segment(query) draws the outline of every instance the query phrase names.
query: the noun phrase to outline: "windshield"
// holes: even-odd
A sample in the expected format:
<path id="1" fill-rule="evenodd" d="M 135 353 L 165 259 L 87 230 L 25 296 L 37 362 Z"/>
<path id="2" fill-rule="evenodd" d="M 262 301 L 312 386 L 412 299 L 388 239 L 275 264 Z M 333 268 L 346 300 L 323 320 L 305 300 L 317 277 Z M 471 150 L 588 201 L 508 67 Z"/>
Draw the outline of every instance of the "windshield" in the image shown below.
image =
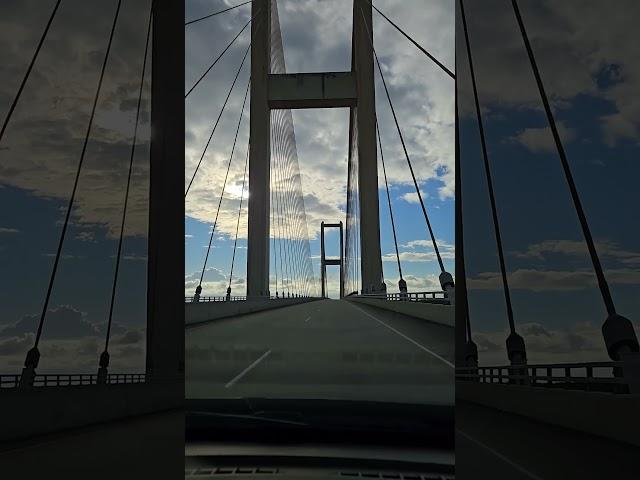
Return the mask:
<path id="1" fill-rule="evenodd" d="M 393 25 L 364 2 L 324 1 L 271 0 L 215 16 L 198 2 L 186 1 L 186 42 L 185 303 L 186 321 L 185 344 L 186 399 L 191 400 L 254 398 L 372 402 L 452 407 L 454 400 L 454 270 L 453 81 L 411 45 Z M 384 13 L 423 45 L 430 45 L 437 57 L 451 68 L 454 62 L 454 5 L 447 1 L 430 2 L 410 1 L 384 7 Z"/>

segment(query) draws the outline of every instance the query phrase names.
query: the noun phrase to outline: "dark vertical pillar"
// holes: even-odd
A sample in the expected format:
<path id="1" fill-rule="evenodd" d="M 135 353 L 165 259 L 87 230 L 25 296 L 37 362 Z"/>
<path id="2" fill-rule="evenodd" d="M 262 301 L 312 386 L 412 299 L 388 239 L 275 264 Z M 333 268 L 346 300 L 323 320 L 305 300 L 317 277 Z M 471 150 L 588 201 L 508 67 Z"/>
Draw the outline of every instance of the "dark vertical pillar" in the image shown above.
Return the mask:
<path id="1" fill-rule="evenodd" d="M 184 373 L 184 158 L 184 0 L 154 0 L 152 50 L 151 148 L 150 169 L 147 310 L 147 336 L 146 369 L 151 381 L 174 378 L 179 382 L 182 395 L 181 377 Z"/>

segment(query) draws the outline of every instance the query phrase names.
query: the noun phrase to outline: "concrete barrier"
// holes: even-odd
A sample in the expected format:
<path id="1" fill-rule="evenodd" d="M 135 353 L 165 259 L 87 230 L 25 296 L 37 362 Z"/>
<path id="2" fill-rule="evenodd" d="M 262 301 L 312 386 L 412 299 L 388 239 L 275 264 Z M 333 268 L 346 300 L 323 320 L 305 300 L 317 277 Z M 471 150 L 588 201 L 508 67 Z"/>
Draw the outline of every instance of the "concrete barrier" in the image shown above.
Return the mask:
<path id="1" fill-rule="evenodd" d="M 162 411 L 183 408 L 184 402 L 184 385 L 182 381 L 169 383 L 164 382 L 152 383 L 47 387 L 35 387 L 28 390 L 8 389 L 0 391 L 0 401 L 2 405 L 0 412 L 0 441 L 16 440 L 64 430 Z"/>
<path id="2" fill-rule="evenodd" d="M 372 298 L 345 297 L 347 300 L 387 310 L 422 319 L 450 327 L 455 327 L 455 307 L 450 305 L 433 304 L 429 303 L 406 301 L 394 301 Z"/>
<path id="3" fill-rule="evenodd" d="M 462 381 L 455 384 L 456 398 L 506 412 L 523 416 L 534 420 L 616 440 L 640 446 L 640 438 L 636 420 L 640 401 L 640 395 L 617 394 L 528 387 L 524 386 L 490 384 Z"/>
<path id="4" fill-rule="evenodd" d="M 279 308 L 320 300 L 320 298 L 286 298 L 288 299 L 266 300 L 224 301 L 225 302 L 211 302 L 185 303 L 185 325 L 191 326 L 219 319 Z"/>

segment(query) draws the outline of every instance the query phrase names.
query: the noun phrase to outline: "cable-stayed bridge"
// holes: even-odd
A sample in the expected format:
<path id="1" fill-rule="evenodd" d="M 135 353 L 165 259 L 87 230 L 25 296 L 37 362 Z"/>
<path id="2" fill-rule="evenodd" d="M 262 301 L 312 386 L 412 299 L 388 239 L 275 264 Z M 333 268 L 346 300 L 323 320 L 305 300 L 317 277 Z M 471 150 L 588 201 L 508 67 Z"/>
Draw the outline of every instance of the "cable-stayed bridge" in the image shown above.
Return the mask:
<path id="1" fill-rule="evenodd" d="M 203 282 L 214 238 L 243 114 L 238 119 L 229 161 L 200 274 L 200 280 L 192 296 L 185 297 L 187 397 L 268 395 L 338 397 L 346 395 L 385 399 L 407 394 L 406 387 L 416 385 L 411 395 L 414 400 L 426 399 L 453 404 L 454 285 L 452 276 L 445 268 L 402 132 L 401 120 L 396 112 L 375 48 L 372 4 L 363 0 L 353 1 L 352 56 L 350 71 L 289 74 L 286 69 L 277 1 L 267 0 L 251 2 L 251 18 L 186 93 L 186 102 L 205 76 L 215 74 L 214 66 L 250 23 L 252 39 L 236 72 L 222 111 L 243 68 L 250 68 L 242 109 L 249 103 L 249 141 L 241 198 L 236 225 L 240 222 L 247 182 L 250 193 L 247 203 L 248 228 L 246 292 L 232 292 L 238 233 L 237 227 L 226 295 L 203 291 Z M 321 255 L 319 276 L 313 271 L 292 109 L 349 108 L 346 214 L 344 221 L 320 224 Z M 394 209 L 389 192 L 380 127 L 377 121 L 374 80 L 377 73 L 384 86 L 385 100 L 391 110 L 408 169 L 422 208 L 425 238 L 430 240 L 439 263 L 441 291 L 410 291 L 403 275 L 397 240 Z M 399 279 L 399 293 L 387 294 L 383 275 L 380 242 L 380 208 L 378 202 L 378 166 L 382 163 L 388 213 L 391 220 Z M 340 268 L 339 300 L 328 300 L 327 265 Z M 325 229 L 338 229 L 340 241 L 338 257 L 327 257 Z M 206 157 L 208 142 L 193 173 L 187 179 L 186 200 Z M 210 140 L 218 125 L 221 111 L 211 131 Z M 250 66 L 245 66 L 250 51 Z"/>
<path id="2" fill-rule="evenodd" d="M 638 399 L 638 341 L 628 320 L 616 313 L 598 257 L 526 33 L 515 0 L 514 11 L 545 110 L 608 313 L 602 332 L 612 362 L 536 365 L 527 363 L 527 349 L 510 306 L 509 290 L 488 152 L 485 147 L 478 93 L 472 78 L 494 229 L 509 320 L 506 365 L 480 366 L 466 299 L 462 219 L 464 204 L 457 187 L 457 297 L 451 275 L 445 271 L 418 184 L 413 176 L 424 217 L 426 231 L 439 260 L 442 291 L 414 292 L 402 281 L 402 267 L 396 246 L 401 293 L 387 295 L 382 272 L 378 196 L 378 147 L 385 176 L 383 152 L 375 113 L 374 72 L 379 72 L 411 173 L 413 168 L 375 50 L 372 20 L 374 6 L 366 0 L 353 0 L 352 68 L 349 72 L 286 73 L 275 0 L 257 0 L 251 3 L 251 43 L 237 73 L 250 58 L 251 80 L 243 94 L 250 111 L 250 141 L 245 164 L 249 227 L 246 292 L 231 292 L 235 248 L 227 295 L 214 296 L 200 288 L 184 300 L 178 253 L 184 240 L 183 210 L 191 184 L 197 180 L 197 168 L 184 192 L 184 135 L 170 121 L 184 114 L 184 102 L 173 93 L 184 87 L 166 60 L 181 35 L 181 11 L 167 1 L 155 1 L 149 25 L 153 72 L 152 121 L 157 142 L 151 141 L 151 178 L 147 368 L 145 373 L 123 375 L 109 371 L 109 333 L 101 356 L 97 358 L 95 375 L 38 375 L 38 342 L 65 237 L 63 230 L 34 345 L 27 355 L 22 374 L 2 375 L 2 395 L 17 408 L 28 404 L 32 418 L 9 421 L 6 437 L 30 435 L 171 408 L 182 395 L 183 355 L 181 315 L 186 315 L 187 397 L 194 398 L 217 396 L 254 396 L 266 392 L 287 397 L 368 396 L 384 399 L 453 403 L 454 319 L 456 328 L 456 400 L 461 421 L 459 445 L 491 468 L 507 470 L 515 478 L 554 478 L 535 471 L 552 468 L 543 461 L 531 467 L 526 450 L 536 447 L 548 454 L 549 439 L 562 437 L 568 444 L 563 453 L 571 458 L 588 442 L 599 442 L 603 451 L 621 451 L 638 442 L 634 425 L 628 422 Z M 340 259 L 322 257 L 320 279 L 313 273 L 291 108 L 350 108 L 347 216 L 343 224 L 324 224 L 325 228 L 345 228 Z M 323 299 L 324 266 L 334 264 L 341 268 L 341 300 Z M 530 439 L 521 450 L 505 443 L 517 422 L 520 438 Z M 405 34 L 409 40 L 456 82 L 458 77 Z M 68 223 L 84 155 L 82 151 L 66 217 Z M 472 71 L 472 41 L 464 28 L 467 59 Z M 490 418 L 497 434 L 491 435 L 479 418 Z M 598 405 L 604 413 L 600 418 L 586 418 Z M 120 6 L 118 1 L 108 46 L 112 40 Z M 201 77 L 211 72 L 233 40 Z M 392 205 L 387 186 L 387 199 L 395 237 Z M 11 117 L 12 107 L 6 117 L 0 140 Z M 57 406 L 48 411 L 38 408 L 44 403 Z M 127 220 L 125 195 L 122 224 Z M 107 46 L 102 73 L 110 53 Z M 202 265 L 205 272 L 210 247 Z M 185 101 L 198 82 L 185 93 Z M 70 404 L 82 406 L 73 413 Z M 118 251 L 114 279 L 117 283 Z M 91 133 L 90 119 L 85 144 Z M 21 85 L 13 105 L 20 99 Z"/>

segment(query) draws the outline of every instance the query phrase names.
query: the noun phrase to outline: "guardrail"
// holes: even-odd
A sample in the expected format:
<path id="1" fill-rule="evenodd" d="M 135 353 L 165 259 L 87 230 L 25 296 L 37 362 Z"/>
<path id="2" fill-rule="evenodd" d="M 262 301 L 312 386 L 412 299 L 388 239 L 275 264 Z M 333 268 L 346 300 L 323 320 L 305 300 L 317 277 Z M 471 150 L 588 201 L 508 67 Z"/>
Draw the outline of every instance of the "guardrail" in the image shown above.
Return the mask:
<path id="1" fill-rule="evenodd" d="M 247 296 L 212 296 L 200 297 L 198 301 L 194 302 L 194 296 L 185 296 L 185 303 L 199 303 L 215 302 L 238 301 L 247 301 Z M 280 296 L 276 297 L 276 296 L 255 297 L 264 300 L 280 300 L 284 299 L 305 298 L 314 298 L 312 297 L 305 297 L 301 296 L 297 297 L 291 296 L 292 297 Z"/>
<path id="2" fill-rule="evenodd" d="M 54 387 L 67 386 L 98 385 L 98 374 L 36 374 L 33 383 L 33 387 Z M 146 380 L 146 374 L 142 373 L 130 373 L 128 374 L 108 374 L 106 380 L 106 384 L 125 384 L 144 383 Z M 0 389 L 6 389 L 17 388 L 19 385 L 21 374 L 0 374 Z"/>
<path id="3" fill-rule="evenodd" d="M 428 303 L 432 303 L 449 304 L 449 301 L 446 292 L 442 291 L 427 291 L 423 292 L 392 293 L 382 294 L 371 294 L 349 295 L 358 298 L 372 298 L 393 301 L 406 301 Z"/>
<path id="4" fill-rule="evenodd" d="M 462 381 L 472 381 L 491 384 L 516 385 L 524 385 L 532 387 L 554 388 L 619 393 L 629 393 L 628 382 L 622 375 L 623 362 L 610 362 L 567 363 L 549 364 L 531 364 L 519 366 L 484 366 L 456 368 L 456 379 Z"/>

